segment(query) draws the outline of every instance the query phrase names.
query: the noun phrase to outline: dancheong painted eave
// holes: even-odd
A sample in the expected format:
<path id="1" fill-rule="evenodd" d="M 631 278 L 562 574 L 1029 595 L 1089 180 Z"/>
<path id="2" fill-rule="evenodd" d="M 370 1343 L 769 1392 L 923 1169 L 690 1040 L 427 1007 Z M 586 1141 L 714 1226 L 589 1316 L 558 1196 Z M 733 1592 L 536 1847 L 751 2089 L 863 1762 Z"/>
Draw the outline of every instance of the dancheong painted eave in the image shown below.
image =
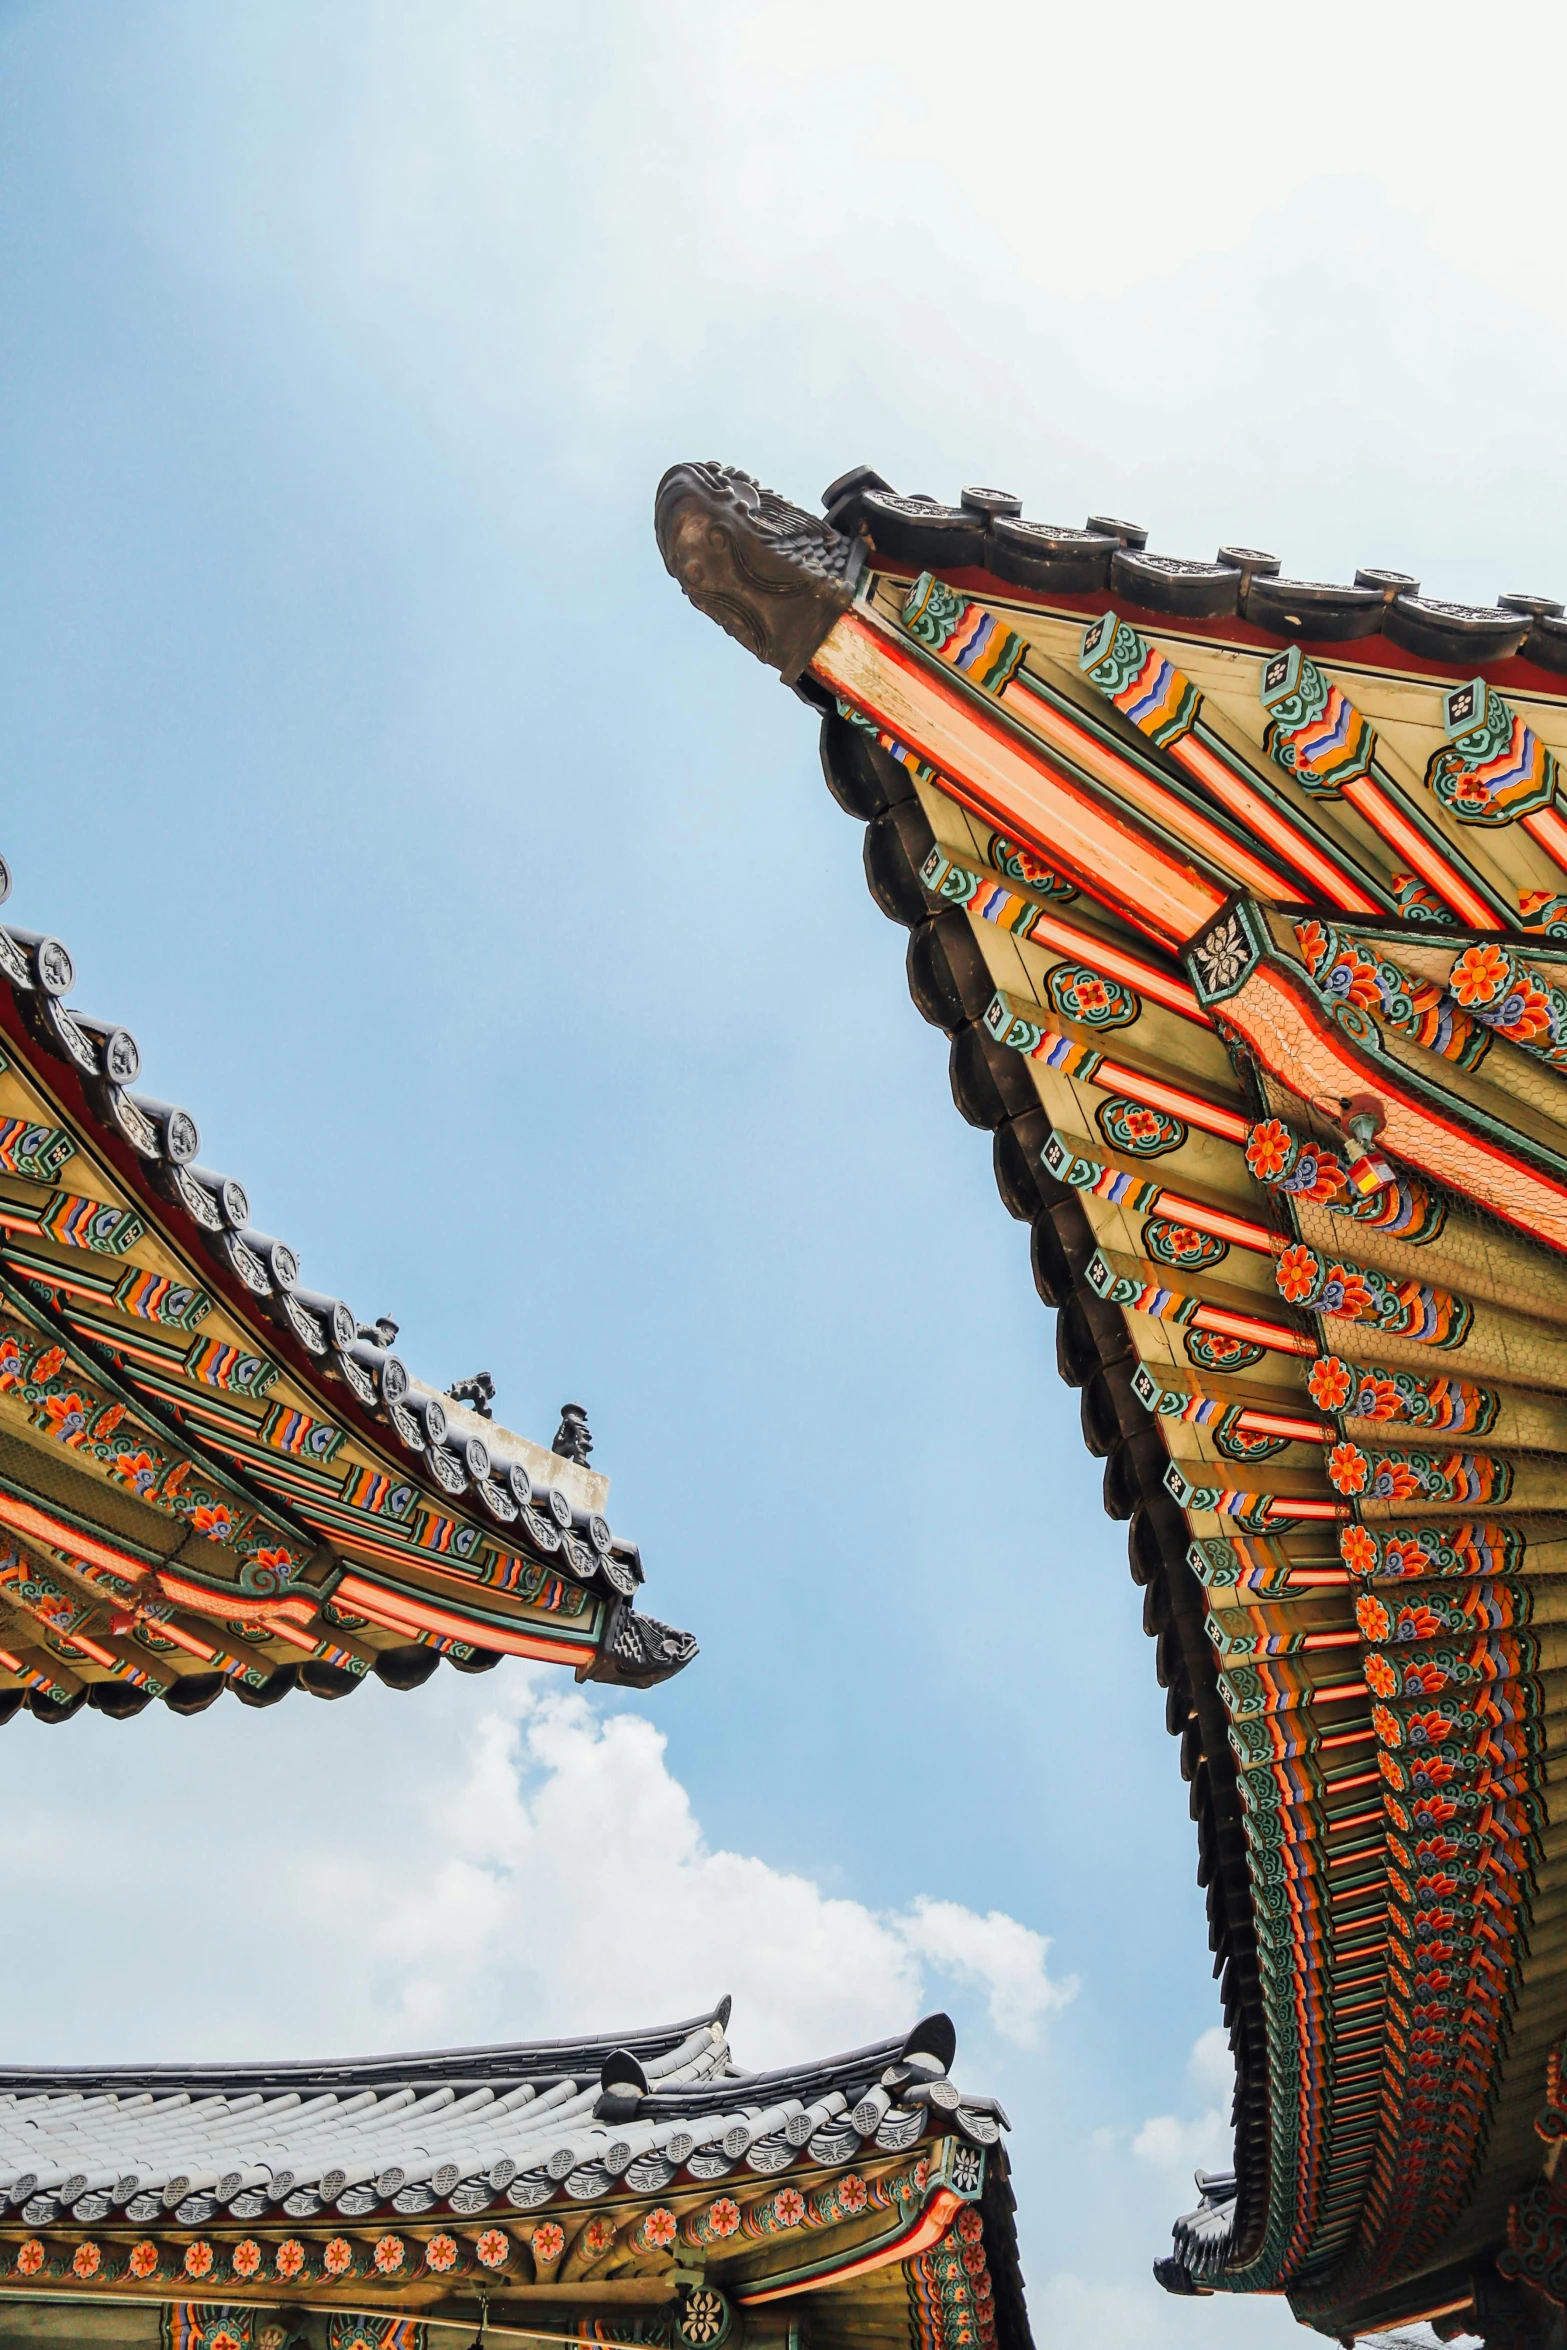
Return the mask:
<path id="1" fill-rule="evenodd" d="M 1081 528 L 1031 522 L 1006 492 L 905 499 L 865 467 L 834 482 L 814 516 L 725 466 L 690 464 L 665 475 L 654 515 L 661 551 L 684 592 L 818 711 L 828 787 L 865 829 L 865 872 L 880 906 L 906 929 L 914 1002 L 949 1037 L 956 1106 L 992 1134 L 1003 1201 L 1030 1229 L 1033 1272 L 1129 1551 L 1194 1817 L 1214 1962 L 1237 2065 L 1234 2170 L 1208 2177 L 1156 2273 L 1177 2294 L 1285 2290 L 1301 2318 L 1341 2338 L 1421 2318 L 1519 2350 L 1559 2350 L 1567 2323 L 1567 2182 L 1554 2179 L 1567 2116 L 1558 2045 L 1567 2011 L 1567 1834 L 1551 1817 L 1567 1739 L 1567 614 L 1543 595 L 1457 607 L 1397 572 L 1364 569 L 1344 587 L 1285 579 L 1272 555 L 1226 546 L 1211 565 L 1150 555 L 1142 529 L 1098 516 Z"/>
<path id="2" fill-rule="evenodd" d="M 641 1555 L 607 1520 L 608 1479 L 587 1464 L 591 1441 L 581 1407 L 567 1405 L 551 1448 L 513 1434 L 489 1417 L 493 1385 L 483 1373 L 441 1394 L 409 1372 L 395 1351 L 395 1322 L 362 1322 L 340 1298 L 305 1286 L 294 1248 L 256 1226 L 243 1185 L 200 1164 L 197 1124 L 187 1111 L 140 1090 L 140 1053 L 129 1030 L 72 1008 L 73 959 L 56 938 L 0 926 L 0 1722 L 23 1711 L 52 1726 L 87 1708 L 126 1720 L 156 1700 L 193 1715 L 230 1690 L 246 1705 L 269 1706 L 299 1687 L 326 1699 L 353 1693 L 368 1675 L 411 1691 L 447 1660 L 464 1672 L 487 1671 L 505 1655 L 561 1663 L 582 1677 L 645 1687 L 680 1669 L 696 1651 L 691 1637 L 637 1611 Z"/>
<path id="3" fill-rule="evenodd" d="M 427 2334 L 483 2321 L 486 2336 L 652 2344 L 667 2350 L 883 2342 L 900 2350 L 1030 2350 L 999 2105 L 953 2081 L 953 2025 L 939 2013 L 873 2046 L 760 2074 L 740 2069 L 729 2054 L 729 2002 L 667 2028 L 355 2062 L 0 2070 L 0 2341 L 13 2311 L 28 2341 L 162 2342 L 171 2350 L 416 2350 Z"/>

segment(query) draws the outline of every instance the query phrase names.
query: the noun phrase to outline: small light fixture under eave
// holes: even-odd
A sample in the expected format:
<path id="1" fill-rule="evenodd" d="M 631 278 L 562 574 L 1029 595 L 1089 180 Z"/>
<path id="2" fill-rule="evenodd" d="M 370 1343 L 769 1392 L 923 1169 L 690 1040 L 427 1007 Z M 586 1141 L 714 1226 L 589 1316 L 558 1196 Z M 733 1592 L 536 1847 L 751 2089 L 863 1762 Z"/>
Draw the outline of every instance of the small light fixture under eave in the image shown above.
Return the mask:
<path id="1" fill-rule="evenodd" d="M 1367 1201 L 1397 1182 L 1394 1170 L 1376 1147 L 1376 1140 L 1386 1123 L 1386 1109 L 1378 1098 L 1368 1093 L 1358 1093 L 1343 1103 L 1342 1120 L 1345 1135 L 1357 1148 L 1357 1155 L 1346 1169 L 1346 1182 L 1359 1198 Z"/>
<path id="2" fill-rule="evenodd" d="M 1388 1117 L 1382 1100 L 1367 1091 L 1348 1096 L 1314 1095 L 1311 1106 L 1326 1115 L 1340 1130 L 1356 1153 L 1344 1170 L 1346 1183 L 1358 1201 L 1370 1201 L 1397 1182 L 1396 1172 L 1375 1145 Z"/>

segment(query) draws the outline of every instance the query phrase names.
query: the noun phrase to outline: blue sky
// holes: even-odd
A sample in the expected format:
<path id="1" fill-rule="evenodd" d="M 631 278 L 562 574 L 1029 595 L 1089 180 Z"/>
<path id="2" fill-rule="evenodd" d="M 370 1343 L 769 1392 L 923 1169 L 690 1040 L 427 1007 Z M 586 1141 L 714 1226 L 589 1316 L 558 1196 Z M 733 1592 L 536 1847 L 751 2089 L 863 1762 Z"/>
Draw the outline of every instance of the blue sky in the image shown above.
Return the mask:
<path id="1" fill-rule="evenodd" d="M 508 1422 L 547 1441 L 563 1398 L 587 1402 L 618 1525 L 642 1541 L 653 1609 L 698 1632 L 704 1654 L 675 1686 L 627 1705 L 506 1671 L 416 1695 L 6 1735 L 15 2058 L 309 2052 L 647 2021 L 735 1991 L 742 2058 L 812 2054 L 951 2003 L 966 2076 L 1008 2102 L 1036 2331 L 1130 2345 L 1281 2340 L 1283 2307 L 1166 2304 L 1147 2275 L 1225 2099 L 1193 1837 L 1133 1588 L 1011 1224 L 860 873 L 858 834 L 822 789 L 810 716 L 673 590 L 651 543 L 653 485 L 683 455 L 739 461 L 803 501 L 862 458 L 911 491 L 1003 480 L 1042 518 L 1133 515 L 1179 555 L 1249 541 L 1309 577 L 1382 562 L 1454 597 L 1566 587 L 1560 275 L 1544 266 L 1563 34 L 1551 10 L 1509 12 L 1525 74 L 1477 105 L 1483 43 L 1430 7 L 1284 11 L 992 6 L 974 32 L 923 1 L 543 9 L 523 0 L 271 0 L 263 7 L 0 5 L 0 757 L 15 921 L 67 940 L 84 1006 L 135 1028 L 151 1090 L 184 1103 L 313 1283 L 401 1321 L 407 1358 L 437 1382 L 488 1366 Z"/>

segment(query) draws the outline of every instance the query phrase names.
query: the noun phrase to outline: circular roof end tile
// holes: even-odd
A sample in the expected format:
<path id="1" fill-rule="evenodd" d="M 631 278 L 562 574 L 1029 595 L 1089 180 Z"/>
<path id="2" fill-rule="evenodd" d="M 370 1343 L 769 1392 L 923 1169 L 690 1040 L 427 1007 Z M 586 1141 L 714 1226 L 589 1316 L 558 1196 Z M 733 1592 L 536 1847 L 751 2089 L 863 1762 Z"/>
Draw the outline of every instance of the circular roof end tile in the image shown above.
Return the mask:
<path id="1" fill-rule="evenodd" d="M 1355 585 L 1378 589 L 1384 602 L 1391 602 L 1395 596 L 1401 594 L 1418 595 L 1420 582 L 1412 576 L 1386 569 L 1361 567 L 1355 571 Z"/>
<path id="2" fill-rule="evenodd" d="M 195 1160 L 200 1146 L 199 1130 L 189 1112 L 176 1105 L 133 1094 L 130 1098 L 134 1105 L 155 1126 L 164 1155 L 176 1165 L 186 1165 Z"/>
<path id="3" fill-rule="evenodd" d="M 1153 555 L 1124 547 L 1112 558 L 1111 591 L 1149 610 L 1181 616 L 1209 617 L 1233 614 L 1238 610 L 1240 573 L 1231 567 Z"/>
<path id="4" fill-rule="evenodd" d="M 1013 584 L 1068 593 L 1095 593 L 1109 590 L 1111 560 L 1121 542 L 1105 533 L 999 516 L 992 524 L 988 547 L 989 562 L 998 577 Z"/>
<path id="5" fill-rule="evenodd" d="M 872 466 L 861 464 L 838 476 L 822 493 L 821 502 L 825 518 L 831 527 L 850 535 L 859 530 L 863 522 L 863 501 L 867 492 L 875 490 L 895 495 L 891 485 Z"/>
<path id="6" fill-rule="evenodd" d="M 1245 602 L 1245 615 L 1255 626 L 1292 641 L 1338 642 L 1374 635 L 1381 628 L 1386 607 L 1380 589 L 1362 580 L 1354 586 L 1271 577 L 1252 580 Z"/>
<path id="7" fill-rule="evenodd" d="M 985 516 L 918 498 L 905 498 L 883 490 L 869 490 L 860 500 L 864 521 L 879 551 L 901 561 L 940 571 L 983 564 L 985 548 Z"/>
<path id="8" fill-rule="evenodd" d="M 834 479 L 821 493 L 821 503 L 824 510 L 828 510 L 842 499 L 852 494 L 877 489 L 895 494 L 890 483 L 868 464 L 860 464 L 849 469 Z"/>
<path id="9" fill-rule="evenodd" d="M 1433 661 L 1471 669 L 1510 657 L 1519 648 L 1531 625 L 1528 616 L 1492 607 L 1475 607 L 1400 593 L 1387 607 L 1384 626 L 1388 637 L 1404 649 Z"/>
<path id="10" fill-rule="evenodd" d="M 1543 617 L 1558 618 L 1563 616 L 1567 609 L 1561 601 L 1538 595 L 1517 592 L 1499 595 L 1497 599 L 1498 608 L 1511 612 L 1527 614 L 1533 619 Z"/>
<path id="11" fill-rule="evenodd" d="M 1105 516 L 1092 516 L 1087 517 L 1087 531 L 1112 537 L 1124 548 L 1140 551 L 1146 548 L 1149 532 L 1142 526 Z"/>
<path id="12" fill-rule="evenodd" d="M 1238 546 L 1223 546 L 1217 552 L 1216 563 L 1240 573 L 1240 597 L 1244 599 L 1255 577 L 1276 577 L 1281 569 L 1280 559 L 1264 551 Z"/>
<path id="13" fill-rule="evenodd" d="M 960 505 L 963 510 L 993 519 L 1000 517 L 1020 518 L 1022 511 L 1022 499 L 1012 492 L 981 486 L 967 486 L 960 492 Z"/>
<path id="14" fill-rule="evenodd" d="M 1523 648 L 1526 657 L 1543 667 L 1557 673 L 1567 673 L 1567 618 L 1543 612 L 1535 618 Z"/>

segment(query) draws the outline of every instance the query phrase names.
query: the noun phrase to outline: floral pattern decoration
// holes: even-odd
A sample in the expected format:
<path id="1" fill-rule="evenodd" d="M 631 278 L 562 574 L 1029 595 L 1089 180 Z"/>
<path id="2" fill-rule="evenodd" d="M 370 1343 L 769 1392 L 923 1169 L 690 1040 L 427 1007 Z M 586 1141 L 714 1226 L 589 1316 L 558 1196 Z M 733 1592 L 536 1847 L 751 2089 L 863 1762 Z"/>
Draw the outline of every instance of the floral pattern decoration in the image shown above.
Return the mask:
<path id="1" fill-rule="evenodd" d="M 1368 1577 L 1375 1571 L 1378 1562 L 1377 1545 L 1372 1536 L 1359 1526 L 1350 1526 L 1343 1531 L 1340 1538 L 1340 1550 L 1343 1561 L 1350 1574 L 1363 1578 Z"/>
<path id="2" fill-rule="evenodd" d="M 1387 1451 L 1370 1457 L 1353 1443 L 1345 1442 L 1332 1449 L 1327 1465 L 1329 1480 L 1340 1493 L 1376 1500 L 1402 1502 L 1415 1497 L 1449 1503 L 1491 1505 L 1505 1501 L 1512 1487 L 1513 1473 L 1510 1464 L 1488 1456 L 1455 1451 L 1444 1455 Z"/>
<path id="3" fill-rule="evenodd" d="M 1556 1066 L 1567 1066 L 1567 990 L 1516 954 L 1491 942 L 1470 946 L 1456 959 L 1447 982 L 1454 996 L 1487 1027 Z"/>
<path id="4" fill-rule="evenodd" d="M 1494 1425 L 1502 1402 L 1496 1391 L 1447 1375 L 1421 1375 L 1405 1370 L 1357 1366 L 1333 1355 L 1316 1360 L 1307 1374 L 1308 1391 L 1321 1409 L 1353 1418 L 1376 1421 L 1404 1421 L 1418 1427 L 1481 1434 Z"/>
<path id="5" fill-rule="evenodd" d="M 1344 1409 L 1351 1391 L 1352 1379 L 1351 1367 L 1340 1358 L 1330 1356 L 1318 1358 L 1311 1366 L 1307 1375 L 1307 1387 L 1312 1400 L 1325 1412 L 1335 1413 Z"/>
<path id="6" fill-rule="evenodd" d="M 1449 985 L 1460 1004 L 1467 1008 L 1477 1003 L 1489 1004 L 1505 984 L 1508 960 L 1500 948 L 1492 943 L 1470 947 L 1456 961 L 1450 974 Z"/>
<path id="7" fill-rule="evenodd" d="M 1399 1174 L 1369 1192 L 1361 1192 L 1351 1180 L 1351 1173 L 1332 1150 L 1314 1138 L 1297 1135 L 1278 1118 L 1269 1118 L 1253 1126 L 1246 1147 L 1247 1166 L 1255 1178 L 1288 1194 L 1421 1246 L 1436 1238 L 1446 1225 L 1446 1198 L 1414 1178 Z"/>
<path id="8" fill-rule="evenodd" d="M 1209 1001 L 1234 991 L 1249 971 L 1256 958 L 1255 952 L 1236 915 L 1232 914 L 1189 950 L 1189 959 L 1203 997 Z"/>
<path id="9" fill-rule="evenodd" d="M 1390 1335 L 1406 1337 L 1420 1343 L 1447 1348 L 1462 1344 L 1473 1324 L 1473 1305 L 1450 1292 L 1417 1282 L 1396 1283 L 1379 1271 L 1327 1258 L 1301 1242 L 1284 1250 L 1274 1265 L 1279 1292 L 1290 1302 L 1318 1314 L 1343 1320 L 1372 1322 Z"/>
<path id="10" fill-rule="evenodd" d="M 1225 1334 L 1192 1330 L 1185 1335 L 1184 1344 L 1188 1359 L 1197 1369 L 1241 1373 L 1263 1361 L 1266 1350 L 1259 1345 Z"/>
<path id="11" fill-rule="evenodd" d="M 1536 889 L 1521 893 L 1519 900 L 1520 928 L 1536 932 L 1546 937 L 1567 938 L 1567 896 Z"/>
<path id="12" fill-rule="evenodd" d="M 1155 1157 L 1179 1148 L 1187 1141 L 1188 1129 L 1179 1118 L 1123 1096 L 1110 1096 L 1096 1109 L 1096 1121 L 1106 1142 L 1113 1148 L 1137 1157 Z"/>
<path id="13" fill-rule="evenodd" d="M 1059 1014 L 1089 1027 L 1111 1029 L 1127 1026 L 1137 1021 L 1142 1009 L 1140 998 L 1129 989 L 1085 966 L 1062 962 L 1049 973 L 1046 983 L 1047 998 Z"/>
<path id="14" fill-rule="evenodd" d="M 1245 1406 L 1231 1406 L 1214 1430 L 1214 1446 L 1223 1457 L 1244 1462 L 1256 1462 L 1273 1457 L 1288 1447 L 1290 1438 L 1251 1431 L 1240 1425 Z"/>
<path id="15" fill-rule="evenodd" d="M 1375 1594 L 1363 1591 L 1356 1599 L 1356 1620 L 1363 1639 L 1377 1642 L 1402 1642 L 1430 1639 L 1466 1627 L 1465 1611 L 1450 1605 L 1441 1608 L 1422 1602 L 1392 1604 Z"/>
<path id="16" fill-rule="evenodd" d="M 1487 1031 L 1468 1016 L 1455 994 L 1434 980 L 1408 974 L 1374 946 L 1326 924 L 1311 919 L 1295 924 L 1295 938 L 1317 989 L 1330 1008 L 1373 1014 L 1420 1045 L 1469 1070 L 1478 1065 L 1490 1045 Z"/>
<path id="17" fill-rule="evenodd" d="M 1275 1266 L 1275 1276 L 1278 1289 L 1288 1302 L 1299 1304 L 1311 1298 L 1316 1292 L 1321 1272 L 1321 1263 L 1314 1251 L 1304 1244 L 1296 1244 L 1283 1251 Z"/>
<path id="18" fill-rule="evenodd" d="M 1296 1140 L 1290 1129 L 1275 1117 L 1253 1125 L 1245 1150 L 1246 1162 L 1252 1174 L 1260 1181 L 1272 1182 L 1279 1178 L 1291 1164 L 1297 1149 Z"/>
<path id="19" fill-rule="evenodd" d="M 1373 1375 L 1362 1377 L 1354 1392 L 1352 1416 L 1378 1421 L 1393 1419 L 1405 1416 L 1400 1410 L 1401 1399 L 1397 1383 L 1392 1379 Z"/>
<path id="20" fill-rule="evenodd" d="M 1145 1223 L 1142 1236 L 1144 1252 L 1156 1262 L 1187 1270 L 1211 1267 L 1223 1261 L 1229 1253 L 1229 1245 L 1217 1236 L 1201 1232 L 1189 1225 L 1162 1217 L 1151 1217 Z"/>
<path id="21" fill-rule="evenodd" d="M 712 2350 L 726 2338 L 730 2323 L 729 2309 L 722 2294 L 713 2286 L 697 2285 L 687 2289 L 677 2329 L 678 2340 L 689 2350 Z"/>
<path id="22" fill-rule="evenodd" d="M 174 1458 L 119 1400 L 106 1397 L 70 1361 L 64 1348 L 20 1323 L 0 1324 L 0 1393 L 17 1393 L 34 1427 L 89 1461 L 165 1514 L 180 1519 L 244 1556 L 251 1576 L 258 1546 L 277 1539 L 259 1516 L 243 1512 L 194 1481 L 197 1473 L 192 1460 Z M 297 1564 L 291 1552 L 279 1550 L 272 1555 L 291 1573 Z M 280 1577 L 275 1569 L 256 1588 L 274 1588 Z"/>
<path id="23" fill-rule="evenodd" d="M 1502 826 L 1550 804 L 1556 792 L 1556 759 L 1531 728 L 1494 689 L 1477 682 L 1456 688 L 1445 698 L 1450 739 L 1430 758 L 1425 780 L 1439 802 L 1461 822 Z"/>
<path id="24" fill-rule="evenodd" d="M 991 835 L 985 853 L 988 862 L 1008 878 L 1025 884 L 1042 897 L 1063 902 L 1077 898 L 1078 890 L 1036 856 L 1033 851 L 998 832 Z"/>
<path id="25" fill-rule="evenodd" d="M 1451 926 L 1456 917 L 1414 874 L 1395 872 L 1389 876 L 1389 885 L 1399 909 L 1406 919 L 1447 927 Z"/>
<path id="26" fill-rule="evenodd" d="M 1526 1538 L 1517 1527 L 1500 1521 L 1467 1521 L 1456 1526 L 1396 1528 L 1377 1538 L 1365 1527 L 1353 1525 L 1340 1530 L 1340 1554 L 1349 1573 L 1361 1581 L 1376 1575 L 1382 1578 L 1445 1577 L 1483 1578 L 1516 1572 L 1526 1553 Z"/>

